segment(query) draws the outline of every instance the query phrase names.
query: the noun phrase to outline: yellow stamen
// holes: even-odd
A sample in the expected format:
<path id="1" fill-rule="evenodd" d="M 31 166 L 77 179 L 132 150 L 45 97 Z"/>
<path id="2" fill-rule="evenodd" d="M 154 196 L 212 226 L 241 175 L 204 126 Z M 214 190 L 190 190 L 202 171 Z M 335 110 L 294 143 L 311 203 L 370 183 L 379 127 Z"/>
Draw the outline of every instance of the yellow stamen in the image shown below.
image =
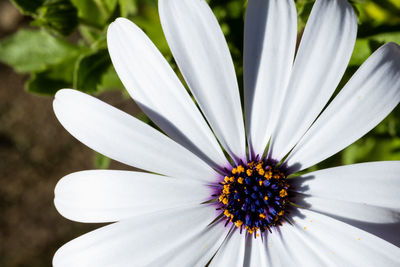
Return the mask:
<path id="1" fill-rule="evenodd" d="M 266 217 L 264 214 L 260 213 L 259 216 L 260 218 L 265 219 Z"/>
<path id="2" fill-rule="evenodd" d="M 268 196 L 266 196 L 265 195 L 264 200 L 268 200 Z"/>
<path id="3" fill-rule="evenodd" d="M 266 173 L 265 172 L 263 169 L 259 169 L 258 171 L 259 175 L 263 175 L 262 176 Z"/>
<path id="4" fill-rule="evenodd" d="M 283 188 L 280 192 L 280 196 L 283 197 L 287 196 L 287 191 L 284 189 Z"/>
<path id="5" fill-rule="evenodd" d="M 236 226 L 239 227 L 243 224 L 243 222 L 239 220 L 238 219 L 235 223 Z"/>
<path id="6" fill-rule="evenodd" d="M 247 175 L 250 176 L 251 176 L 253 171 L 250 169 L 249 168 L 246 172 Z"/>
<path id="7" fill-rule="evenodd" d="M 237 181 L 238 181 L 239 184 L 242 184 L 244 179 L 241 177 L 239 177 Z"/>
<path id="8" fill-rule="evenodd" d="M 245 171 L 244 167 L 240 165 L 238 165 L 236 169 L 237 169 L 237 173 L 239 174 Z"/>
<path id="9" fill-rule="evenodd" d="M 233 168 L 231 172 L 233 173 L 231 174 L 236 174 L 237 172 L 237 168 Z"/>

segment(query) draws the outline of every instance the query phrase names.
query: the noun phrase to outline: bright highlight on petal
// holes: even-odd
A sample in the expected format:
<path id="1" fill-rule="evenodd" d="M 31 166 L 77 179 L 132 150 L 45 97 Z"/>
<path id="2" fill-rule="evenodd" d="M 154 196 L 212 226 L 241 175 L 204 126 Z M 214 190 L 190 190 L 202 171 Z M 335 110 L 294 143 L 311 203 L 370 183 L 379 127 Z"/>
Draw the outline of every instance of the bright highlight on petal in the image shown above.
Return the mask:
<path id="1" fill-rule="evenodd" d="M 400 47 L 396 44 L 392 43 L 388 43 L 376 51 L 359 69 L 334 100 L 330 104 L 300 141 L 288 157 L 287 164 L 290 166 L 297 165 L 293 169 L 293 171 L 304 169 L 317 163 L 338 152 L 358 139 L 368 132 L 387 116 L 397 105 L 400 101 Z"/>
<path id="2" fill-rule="evenodd" d="M 217 175 L 215 171 L 193 154 L 161 133 L 137 119 L 93 97 L 77 91 L 65 89 L 59 91 L 56 95 L 53 105 L 54 111 L 58 119 L 65 128 L 76 138 L 89 147 L 113 159 L 132 166 L 146 170 L 174 177 L 182 177 L 204 181 L 213 181 Z"/>
<path id="3" fill-rule="evenodd" d="M 140 172 L 105 170 L 94 170 L 73 173 L 61 179 L 58 183 L 55 189 L 55 205 L 58 211 L 65 217 L 72 220 L 83 222 L 111 222 L 129 218 L 139 215 L 181 206 L 189 204 L 199 204 L 208 200 L 210 191 L 208 187 L 197 181 L 181 179 Z"/>
<path id="4" fill-rule="evenodd" d="M 228 163 L 217 141 L 196 106 L 172 69 L 158 50 L 141 29 L 127 19 L 120 18 L 110 25 L 107 35 L 108 47 L 113 64 L 120 78 L 132 97 L 143 111 L 164 131 L 173 139 L 187 148 L 201 158 L 215 166 L 224 166 Z"/>
<path id="5" fill-rule="evenodd" d="M 218 139 L 230 156 L 236 160 L 246 159 L 244 127 L 239 92 L 233 63 L 225 39 L 217 21 L 207 3 L 203 0 L 160 0 L 159 5 L 160 19 L 167 40 L 176 61 L 190 89 Z"/>
<path id="6" fill-rule="evenodd" d="M 270 153 L 271 158 L 280 161 L 294 146 L 316 118 L 328 101 L 339 83 L 350 59 L 356 39 L 357 27 L 357 21 L 352 6 L 345 0 L 317 0 L 314 5 L 305 29 L 298 49 L 283 103 L 279 118 L 279 122 L 271 140 Z"/>

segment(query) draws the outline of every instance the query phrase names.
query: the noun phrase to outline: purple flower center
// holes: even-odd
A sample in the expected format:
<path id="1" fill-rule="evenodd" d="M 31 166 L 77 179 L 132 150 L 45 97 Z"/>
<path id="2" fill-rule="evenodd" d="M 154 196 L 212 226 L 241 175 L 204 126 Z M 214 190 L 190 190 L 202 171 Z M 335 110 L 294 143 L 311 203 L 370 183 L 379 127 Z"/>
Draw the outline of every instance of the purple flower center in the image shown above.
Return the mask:
<path id="1" fill-rule="evenodd" d="M 278 168 L 262 160 L 258 161 L 252 161 L 245 164 L 238 165 L 229 172 L 221 183 L 219 183 L 220 187 L 219 194 L 217 194 L 219 208 L 227 221 L 227 223 L 231 222 L 242 231 L 242 229 L 246 229 L 250 234 L 257 234 L 258 229 L 263 232 L 281 224 L 285 216 L 286 208 L 289 202 L 288 195 L 289 184 L 287 182 L 285 174 Z"/>

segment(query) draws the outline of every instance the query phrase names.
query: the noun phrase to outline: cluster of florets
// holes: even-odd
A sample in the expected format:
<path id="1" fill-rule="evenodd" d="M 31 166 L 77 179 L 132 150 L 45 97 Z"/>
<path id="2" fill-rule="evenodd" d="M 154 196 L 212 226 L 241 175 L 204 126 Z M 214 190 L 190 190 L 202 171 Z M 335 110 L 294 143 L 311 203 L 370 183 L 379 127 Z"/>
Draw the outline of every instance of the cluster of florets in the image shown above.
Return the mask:
<path id="1" fill-rule="evenodd" d="M 220 207 L 217 209 L 222 210 L 227 220 L 227 225 L 230 221 L 241 230 L 245 229 L 251 234 L 257 234 L 257 230 L 263 231 L 270 230 L 274 226 L 280 225 L 285 217 L 285 210 L 288 203 L 288 192 L 289 184 L 287 183 L 285 174 L 278 169 L 262 161 L 252 161 L 246 164 L 238 165 L 232 169 L 229 175 L 225 176 L 224 181 L 220 183 L 221 187 L 218 199 Z"/>

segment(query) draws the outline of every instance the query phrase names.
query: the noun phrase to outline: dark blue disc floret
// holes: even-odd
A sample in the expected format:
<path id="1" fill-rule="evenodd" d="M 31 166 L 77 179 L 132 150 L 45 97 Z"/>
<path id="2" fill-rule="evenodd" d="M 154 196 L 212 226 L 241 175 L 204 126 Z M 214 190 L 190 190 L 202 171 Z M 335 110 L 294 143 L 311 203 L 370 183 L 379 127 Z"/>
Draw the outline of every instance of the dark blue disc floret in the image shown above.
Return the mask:
<path id="1" fill-rule="evenodd" d="M 251 234 L 257 234 L 258 229 L 262 232 L 269 230 L 273 227 L 281 224 L 284 218 L 288 203 L 288 191 L 289 185 L 287 182 L 285 174 L 278 168 L 261 160 L 262 161 L 253 161 L 246 164 L 238 165 L 234 168 L 229 173 L 220 184 L 219 201 L 219 210 L 222 210 L 227 222 L 232 222 L 237 227 L 241 229 L 245 229 Z"/>

